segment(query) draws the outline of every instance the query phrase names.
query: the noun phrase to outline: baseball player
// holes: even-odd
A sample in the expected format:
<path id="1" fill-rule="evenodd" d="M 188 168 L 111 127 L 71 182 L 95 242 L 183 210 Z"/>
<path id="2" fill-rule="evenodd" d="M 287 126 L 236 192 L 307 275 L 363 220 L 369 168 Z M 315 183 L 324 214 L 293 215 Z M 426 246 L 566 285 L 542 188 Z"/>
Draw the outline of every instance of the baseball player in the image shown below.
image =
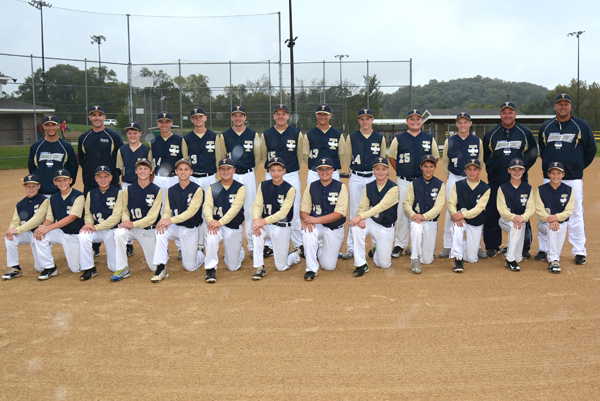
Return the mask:
<path id="1" fill-rule="evenodd" d="M 257 182 L 254 170 L 259 165 L 261 158 L 261 147 L 259 134 L 253 130 L 245 126 L 246 117 L 245 108 L 239 105 L 233 107 L 231 115 L 232 127 L 222 132 L 222 139 L 224 143 L 228 158 L 232 159 L 235 165 L 234 180 L 244 185 L 246 192 L 244 208 L 245 231 L 246 235 L 248 252 L 252 255 L 253 249 L 253 238 L 251 229 L 252 211 L 252 205 L 256 195 Z"/>
<path id="2" fill-rule="evenodd" d="M 141 245 L 148 268 L 152 271 L 156 271 L 156 267 L 153 263 L 155 248 L 155 228 L 160 218 L 160 212 L 163 198 L 161 189 L 155 184 L 151 182 L 152 165 L 146 158 L 136 162 L 135 171 L 138 180 L 124 189 L 123 194 L 122 221 L 117 230 L 115 230 L 114 237 L 116 252 L 116 270 L 111 278 L 114 283 L 129 277 L 130 273 L 127 258 L 127 245 L 135 239 Z"/>
<path id="3" fill-rule="evenodd" d="M 205 267 L 206 273 L 205 282 L 210 283 L 216 283 L 216 270 L 218 266 L 218 254 L 219 242 L 223 242 L 225 264 L 230 271 L 235 271 L 239 269 L 244 258 L 242 221 L 244 221 L 244 207 L 246 195 L 246 189 L 244 185 L 233 179 L 235 171 L 235 164 L 231 158 L 224 158 L 219 161 L 219 173 L 221 180 L 211 185 L 206 192 L 205 200 L 203 208 L 204 218 L 207 224 L 206 251 Z"/>
<path id="4" fill-rule="evenodd" d="M 346 146 L 342 132 L 331 126 L 329 123 L 332 116 L 332 111 L 329 105 L 323 103 L 318 106 L 315 112 L 317 120 L 317 126 L 306 133 L 303 148 L 304 157 L 309 169 L 307 179 L 307 185 L 320 179 L 317 169 L 321 159 L 327 158 L 332 161 L 334 170 L 332 178 L 338 181 L 340 180 L 339 171 L 345 162 Z"/>
<path id="5" fill-rule="evenodd" d="M 204 253 L 198 249 L 198 228 L 202 223 L 203 190 L 199 185 L 189 180 L 193 172 L 191 160 L 186 159 L 179 159 L 175 164 L 175 170 L 179 182 L 168 189 L 161 219 L 156 225 L 156 245 L 153 262 L 157 267 L 151 281 L 157 283 L 168 277 L 168 271 L 166 265 L 168 258 L 168 241 L 177 239 L 181 242 L 182 264 L 187 271 L 196 271 L 204 261 Z"/>
<path id="6" fill-rule="evenodd" d="M 78 166 L 76 156 L 73 147 L 63 139 L 58 137 L 58 118 L 53 115 L 49 115 L 44 118 L 45 137 L 35 142 L 30 148 L 28 163 L 29 173 L 34 174 L 38 177 L 40 186 L 39 193 L 47 197 L 59 191 L 53 182 L 54 173 L 60 169 L 68 169 L 73 179 L 74 184 L 77 176 Z"/>
<path id="7" fill-rule="evenodd" d="M 461 112 L 456 117 L 456 125 L 458 128 L 458 133 L 447 138 L 444 144 L 443 155 L 443 167 L 447 178 L 446 185 L 446 196 L 449 198 L 452 188 L 457 181 L 466 179 L 465 165 L 468 160 L 477 158 L 483 166 L 483 145 L 482 140 L 470 132 L 472 124 L 471 116 L 465 112 Z M 444 228 L 443 245 L 443 249 L 439 256 L 441 258 L 449 258 L 450 250 L 452 243 L 452 221 L 447 210 Z M 488 255 L 481 251 L 478 257 L 482 258 Z"/>
<path id="8" fill-rule="evenodd" d="M 83 218 L 85 199 L 81 192 L 71 187 L 72 179 L 68 170 L 63 169 L 55 171 L 54 183 L 60 191 L 51 196 L 45 220 L 34 232 L 36 254 L 34 256 L 41 272 L 37 280 L 46 280 L 58 274 L 51 248 L 52 244 L 61 244 L 70 270 L 74 273 L 80 273 L 80 250 L 78 237 L 80 229 L 85 225 Z"/>
<path id="9" fill-rule="evenodd" d="M 23 187 L 27 196 L 17 203 L 9 228 L 7 229 L 4 241 L 6 252 L 8 272 L 2 276 L 2 280 L 8 280 L 22 276 L 22 271 L 19 262 L 18 245 L 30 244 L 34 258 L 34 267 L 38 272 L 42 271 L 38 261 L 35 257 L 36 252 L 33 231 L 44 222 L 50 199 L 39 193 L 40 185 L 40 178 L 33 174 L 29 174 L 23 180 Z"/>
<path id="10" fill-rule="evenodd" d="M 557 274 L 561 272 L 559 262 L 566 235 L 569 220 L 573 213 L 575 206 L 575 190 L 561 181 L 565 175 L 564 166 L 561 162 L 550 162 L 549 168 L 547 173 L 549 177 L 549 182 L 540 186 L 536 192 L 535 199 L 536 211 L 539 217 L 538 226 L 539 232 L 544 234 L 539 244 L 540 252 L 544 253 L 549 263 L 548 268 L 551 273 Z"/>
<path id="11" fill-rule="evenodd" d="M 424 155 L 421 159 L 422 176 L 410 182 L 403 201 L 404 214 L 410 219 L 410 233 L 412 246 L 411 259 L 411 268 L 413 274 L 421 274 L 420 263 L 429 264 L 433 262 L 438 225 L 437 221 L 445 201 L 445 184 L 433 175 L 437 164 L 437 158 L 432 155 Z"/>
<path id="12" fill-rule="evenodd" d="M 510 181 L 500 186 L 498 190 L 497 201 L 497 205 L 500 216 L 499 223 L 503 231 L 508 233 L 508 244 L 506 248 L 502 250 L 506 257 L 505 264 L 508 269 L 517 272 L 521 270 L 518 264 L 522 259 L 524 239 L 525 237 L 525 226 L 535 211 L 535 206 L 533 192 L 531 186 L 527 183 L 522 181 L 522 177 L 525 171 L 524 162 L 519 159 L 512 159 L 509 164 Z"/>
<path id="13" fill-rule="evenodd" d="M 291 239 L 294 248 L 294 252 L 298 252 L 302 253 L 302 244 L 301 223 L 299 215 L 301 197 L 300 192 L 301 185 L 299 176 L 299 172 L 303 159 L 303 140 L 301 132 L 298 128 L 288 125 L 290 114 L 288 107 L 284 104 L 280 104 L 275 107 L 273 117 L 275 121 L 275 125 L 263 132 L 263 140 L 261 143 L 261 150 L 262 158 L 266 160 L 264 168 L 268 169 L 269 161 L 276 157 L 283 160 L 286 172 L 284 180 L 298 190 L 295 194 L 293 213 L 294 213 L 291 223 L 292 230 Z M 265 256 L 270 256 L 272 249 L 266 249 Z M 272 178 L 268 170 L 265 179 L 269 180 Z"/>
<path id="14" fill-rule="evenodd" d="M 453 240 L 450 254 L 450 258 L 455 258 L 454 265 L 454 272 L 461 274 L 464 270 L 464 261 L 471 263 L 477 262 L 479 247 L 483 230 L 483 224 L 486 220 L 486 208 L 491 192 L 489 185 L 479 179 L 481 164 L 478 159 L 471 159 L 465 165 L 467 179 L 456 182 L 447 203 L 447 207 L 450 213 L 453 224 Z M 463 238 L 466 233 L 466 245 Z"/>
<path id="15" fill-rule="evenodd" d="M 349 182 L 349 219 L 352 220 L 357 214 L 357 210 L 360 205 L 365 186 L 376 179 L 373 169 L 374 162 L 381 157 L 386 157 L 386 144 L 385 137 L 378 132 L 373 130 L 372 126 L 374 118 L 371 110 L 367 108 L 363 108 L 358 111 L 358 120 L 360 129 L 348 135 L 346 142 L 346 153 L 350 168 L 352 172 Z M 342 258 L 348 260 L 354 258 L 354 242 L 350 227 L 348 227 L 348 232 L 346 250 Z"/>
<path id="16" fill-rule="evenodd" d="M 544 183 L 548 183 L 550 178 L 547 172 L 552 162 L 561 162 L 564 167 L 564 178 L 563 183 L 573 188 L 575 201 L 573 214 L 568 220 L 569 241 L 573 246 L 572 251 L 576 264 L 585 264 L 587 253 L 585 245 L 586 241 L 585 226 L 583 206 L 583 170 L 589 166 L 594 159 L 597 149 L 594 135 L 589 126 L 584 120 L 571 116 L 570 112 L 572 105 L 570 95 L 564 93 L 557 95 L 554 106 L 556 113 L 556 117 L 543 123 L 539 131 L 538 135 L 544 178 Z M 545 233 L 538 232 L 538 243 L 546 242 Z M 543 252 L 539 252 L 536 256 L 536 260 L 543 260 L 547 255 Z"/>
<path id="17" fill-rule="evenodd" d="M 306 272 L 304 278 L 307 282 L 313 280 L 319 269 L 319 262 L 324 270 L 335 270 L 339 253 L 342 246 L 345 234 L 344 230 L 348 201 L 348 191 L 345 184 L 333 178 L 335 162 L 328 158 L 321 158 L 316 168 L 320 179 L 308 184 L 304 192 L 302 199 L 300 216 L 302 220 L 303 230 L 303 241 L 306 258 Z M 295 262 L 299 262 L 299 255 L 293 253 L 288 257 L 296 259 Z"/>
<path id="18" fill-rule="evenodd" d="M 490 198 L 485 211 L 487 219 L 484 225 L 483 237 L 488 257 L 496 257 L 502 242 L 502 231 L 498 222 L 500 217 L 496 203 L 498 188 L 510 180 L 508 165 L 513 158 L 520 158 L 525 164 L 525 171 L 522 180 L 527 182 L 527 172 L 536 162 L 538 151 L 534 136 L 529 129 L 515 121 L 517 114 L 516 105 L 511 102 L 504 102 L 500 111 L 501 123 L 486 133 L 483 140 L 484 156 L 489 183 L 491 191 Z M 529 251 L 532 237 L 530 224 L 527 222 L 526 228 L 523 252 L 524 257 L 531 257 Z"/>
<path id="19" fill-rule="evenodd" d="M 112 172 L 107 166 L 99 166 L 96 170 L 96 180 L 99 186 L 91 190 L 86 196 L 84 220 L 85 224 L 81 229 L 79 233 L 80 255 L 80 263 L 83 273 L 80 278 L 81 281 L 86 281 L 97 275 L 91 244 L 95 243 L 104 242 L 106 246 L 107 260 L 107 266 L 113 273 L 116 269 L 114 230 L 121 220 L 122 210 L 122 193 L 118 187 L 111 186 Z"/>
<path id="20" fill-rule="evenodd" d="M 125 129 L 129 144 L 121 146 L 117 154 L 117 158 L 116 167 L 122 171 L 122 190 L 133 183 L 137 182 L 137 178 L 135 170 L 136 164 L 141 159 L 152 160 L 151 148 L 139 142 L 142 134 L 140 125 L 136 122 L 130 122 Z M 130 257 L 134 254 L 133 242 L 127 243 L 127 256 Z"/>
<path id="21" fill-rule="evenodd" d="M 256 281 L 262 279 L 266 273 L 264 265 L 264 244 L 266 238 L 271 238 L 273 245 L 273 252 L 275 267 L 280 271 L 286 271 L 293 263 L 287 263 L 293 253 L 288 256 L 291 234 L 291 226 L 294 213 L 293 209 L 296 196 L 296 190 L 289 182 L 284 180 L 286 172 L 285 163 L 281 157 L 273 157 L 267 164 L 270 179 L 263 181 L 258 188 L 256 197 L 253 204 L 253 211 L 252 230 L 254 237 L 254 253 L 253 260 L 255 271 L 252 279 Z"/>
<path id="22" fill-rule="evenodd" d="M 410 183 L 421 176 L 423 174 L 418 162 L 426 155 L 432 154 L 436 159 L 436 164 L 439 157 L 439 151 L 436 141 L 430 133 L 421 130 L 423 122 L 422 113 L 416 109 L 408 111 L 406 119 L 409 129 L 402 133 L 396 135 L 390 146 L 388 157 L 391 165 L 396 170 L 399 193 L 398 216 L 394 246 L 392 257 L 396 258 L 400 257 L 403 252 L 407 247 L 409 239 L 409 221 L 406 217 L 403 207 L 403 202 Z"/>
<path id="23" fill-rule="evenodd" d="M 369 271 L 365 253 L 365 239 L 368 234 L 376 243 L 376 247 L 372 253 L 374 264 L 381 268 L 389 268 L 391 264 L 391 255 L 394 242 L 394 228 L 397 217 L 397 205 L 399 197 L 398 185 L 392 181 L 388 179 L 389 163 L 384 156 L 376 158 L 373 164 L 373 172 L 376 180 L 366 184 L 355 216 L 349 222 L 356 247 L 354 254 L 354 264 L 356 268 L 352 275 L 356 277 L 360 277 Z"/>

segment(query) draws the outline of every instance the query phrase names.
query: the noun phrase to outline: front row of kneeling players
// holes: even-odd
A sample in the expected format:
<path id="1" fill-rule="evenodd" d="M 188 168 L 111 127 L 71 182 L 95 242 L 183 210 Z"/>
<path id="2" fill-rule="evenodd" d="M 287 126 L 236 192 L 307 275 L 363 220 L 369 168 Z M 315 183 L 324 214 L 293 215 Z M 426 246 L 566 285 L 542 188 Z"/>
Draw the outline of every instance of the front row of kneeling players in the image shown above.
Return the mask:
<path id="1" fill-rule="evenodd" d="M 90 243 L 105 241 L 108 267 L 114 273 L 110 281 L 119 281 L 129 276 L 126 245 L 134 239 L 140 243 L 148 266 L 154 273 L 151 281 L 159 282 L 168 277 L 168 240 L 180 239 L 183 268 L 194 272 L 205 262 L 207 283 L 215 283 L 219 242 L 223 242 L 225 264 L 231 272 L 239 269 L 245 256 L 242 244 L 246 187 L 233 179 L 235 164 L 227 157 L 218 162 L 221 180 L 211 185 L 205 196 L 200 186 L 189 180 L 193 166 L 184 158 L 174 165 L 179 182 L 168 189 L 163 208 L 161 188 L 151 182 L 151 163 L 144 159 L 136 163 L 137 181 L 122 191 L 110 186 L 112 175 L 107 166 L 98 167 L 95 177 L 99 187 L 89 192 L 85 200 L 81 192 L 72 188 L 69 170 L 57 170 L 53 181 L 60 191 L 48 198 L 38 193 L 40 185 L 37 175 L 29 175 L 24 178 L 26 197 L 17 204 L 5 241 L 9 271 L 1 279 L 8 280 L 22 275 L 18 254 L 18 244 L 30 244 L 39 281 L 58 275 L 51 251 L 51 244 L 61 244 L 70 270 L 75 273 L 82 272 L 80 279 L 84 282 L 97 275 Z M 526 225 L 535 210 L 539 217 L 539 249 L 547 256 L 549 272 L 560 273 L 559 258 L 566 235 L 566 222 L 573 211 L 574 198 L 570 187 L 562 183 L 564 168 L 560 162 L 551 163 L 548 172 L 551 181 L 539 187 L 534 196 L 531 186 L 521 180 L 525 169 L 520 159 L 513 159 L 508 167 L 512 179 L 499 188 L 497 202 L 500 214 L 500 226 L 509 234 L 505 266 L 512 271 L 519 271 Z M 348 190 L 344 184 L 332 178 L 334 168 L 331 160 L 323 157 L 317 168 L 319 180 L 308 185 L 302 198 L 301 211 L 306 268 L 305 281 L 313 280 L 320 265 L 326 270 L 334 270 L 342 246 L 348 201 Z M 273 243 L 275 267 L 282 272 L 300 261 L 299 251 L 289 253 L 292 215 L 296 189 L 282 179 L 286 171 L 283 159 L 275 157 L 267 163 L 271 179 L 260 183 L 252 212 L 253 251 L 255 272 L 252 279 L 259 280 L 265 276 L 263 249 L 267 236 Z M 365 237 L 370 235 L 375 246 L 369 253 L 377 267 L 390 268 L 399 193 L 397 184 L 388 179 L 389 167 L 387 158 L 375 159 L 373 170 L 376 180 L 365 186 L 356 216 L 349 221 L 355 245 L 353 275 L 358 277 L 369 271 L 365 253 Z M 465 165 L 467 179 L 456 183 L 449 196 L 447 206 L 452 220 L 453 238 L 450 257 L 454 259 L 454 272 L 463 273 L 464 262 L 477 262 L 485 209 L 490 193 L 489 186 L 479 179 L 482 164 L 474 158 Z M 445 200 L 445 184 L 433 176 L 436 166 L 436 158 L 427 154 L 421 161 L 423 176 L 411 182 L 402 206 L 410 223 L 410 234 L 412 243 L 411 266 L 413 274 L 421 273 L 421 264 L 432 264 L 437 234 L 437 221 Z M 205 218 L 207 223 L 206 256 L 197 248 L 198 227 Z"/>

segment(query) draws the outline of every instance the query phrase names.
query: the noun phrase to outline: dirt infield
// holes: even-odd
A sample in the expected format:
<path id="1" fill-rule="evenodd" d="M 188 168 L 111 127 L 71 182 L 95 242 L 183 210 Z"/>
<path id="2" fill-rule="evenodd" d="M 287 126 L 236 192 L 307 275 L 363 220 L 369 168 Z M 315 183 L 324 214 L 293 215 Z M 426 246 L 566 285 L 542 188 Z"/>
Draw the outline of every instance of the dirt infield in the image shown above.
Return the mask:
<path id="1" fill-rule="evenodd" d="M 2 310 L 0 321 L 0 400 L 99 400 L 288 399 L 292 400 L 419 399 L 519 400 L 528 399 L 597 399 L 600 392 L 600 250 L 595 240 L 600 238 L 600 161 L 595 161 L 585 174 L 585 205 L 588 243 L 588 264 L 574 265 L 569 243 L 563 250 L 560 276 L 547 273 L 547 263 L 523 260 L 521 273 L 508 272 L 501 256 L 466 265 L 464 275 L 453 274 L 451 261 L 437 259 L 418 276 L 411 274 L 409 258 L 394 259 L 391 269 L 372 268 L 363 278 L 352 278 L 353 261 L 341 261 L 334 272 L 320 271 L 314 282 L 303 281 L 304 263 L 282 273 L 275 271 L 272 258 L 267 259 L 267 276 L 260 282 L 251 281 L 252 261 L 248 256 L 239 272 L 230 272 L 220 264 L 215 285 L 205 284 L 203 271 L 186 272 L 177 260 L 171 261 L 168 280 L 153 285 L 137 242 L 129 280 L 111 284 L 104 254 L 97 259 L 98 277 L 84 283 L 68 270 L 60 245 L 53 248 L 60 275 L 45 282 L 37 282 L 29 247 L 21 247 L 24 277 L 0 283 Z M 19 182 L 26 170 L 1 171 L 0 192 L 3 196 L 0 220 L 3 231 L 9 224 L 16 202 L 24 196 Z M 532 186 L 541 184 L 540 161 L 533 168 Z M 436 252 L 441 251 L 442 218 Z"/>

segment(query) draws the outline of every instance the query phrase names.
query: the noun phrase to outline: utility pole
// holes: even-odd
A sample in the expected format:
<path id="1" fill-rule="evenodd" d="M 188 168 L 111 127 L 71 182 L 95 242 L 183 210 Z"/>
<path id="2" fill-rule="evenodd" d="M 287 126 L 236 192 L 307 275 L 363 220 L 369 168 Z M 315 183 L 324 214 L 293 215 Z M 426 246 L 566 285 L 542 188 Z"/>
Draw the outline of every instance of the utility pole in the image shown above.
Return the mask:
<path id="1" fill-rule="evenodd" d="M 102 42 L 102 41 L 106 41 L 106 38 L 102 35 L 92 35 L 91 38 L 92 39 L 91 44 L 95 44 L 96 43 L 98 44 L 99 62 L 99 78 L 100 82 L 99 97 L 99 103 L 102 103 L 102 80 L 101 59 L 101 55 L 100 46 Z"/>
<path id="2" fill-rule="evenodd" d="M 341 105 L 343 106 L 345 102 L 344 101 L 346 97 L 344 96 L 343 91 L 342 67 L 342 60 L 349 57 L 349 55 L 345 54 L 341 54 L 337 55 L 334 55 L 334 57 L 339 59 L 340 61 L 340 97 Z M 344 123 L 343 115 L 344 109 L 342 109 L 342 118 L 343 132 L 345 131 L 347 123 L 347 110 L 345 110 L 346 114 L 346 123 Z"/>
<path id="3" fill-rule="evenodd" d="M 579 65 L 579 36 L 586 32 L 584 31 L 575 31 L 577 32 L 572 32 L 567 34 L 568 38 L 570 36 L 576 36 L 577 38 L 577 105 L 576 116 L 579 117 L 579 113 L 580 85 L 580 79 L 579 74 L 580 70 Z"/>
<path id="4" fill-rule="evenodd" d="M 51 8 L 53 4 L 50 4 L 44 1 L 36 0 L 31 0 L 28 4 L 34 7 L 40 11 L 41 21 L 41 33 L 42 55 L 42 74 L 43 96 L 43 103 L 45 106 L 47 101 L 46 88 L 45 65 L 44 50 L 44 40 L 43 17 L 43 7 Z M 34 79 L 34 76 L 31 77 Z"/>
<path id="5" fill-rule="evenodd" d="M 294 59 L 293 48 L 295 44 L 297 37 L 293 37 L 292 14 L 292 0 L 289 0 L 289 14 L 290 34 L 290 38 L 285 41 L 290 49 L 290 60 L 291 82 L 291 113 L 292 119 L 291 124 L 296 127 L 297 117 L 295 103 L 294 78 Z"/>

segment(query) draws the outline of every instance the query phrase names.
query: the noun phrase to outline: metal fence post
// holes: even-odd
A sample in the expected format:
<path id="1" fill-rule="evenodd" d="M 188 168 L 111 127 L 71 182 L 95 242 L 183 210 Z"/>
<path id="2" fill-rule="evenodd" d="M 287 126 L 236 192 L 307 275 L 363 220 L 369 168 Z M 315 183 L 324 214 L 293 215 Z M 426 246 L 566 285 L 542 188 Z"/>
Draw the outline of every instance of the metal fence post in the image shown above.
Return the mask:
<path id="1" fill-rule="evenodd" d="M 85 83 L 85 113 L 87 113 L 89 109 L 88 104 L 88 92 L 87 73 L 87 58 L 85 58 L 84 61 L 84 65 L 85 73 L 84 71 Z M 86 131 L 89 130 L 89 118 L 85 118 L 86 122 Z"/>
<path id="2" fill-rule="evenodd" d="M 182 103 L 182 84 L 181 65 L 181 61 L 179 58 L 178 62 L 179 66 L 179 99 L 180 125 L 180 135 L 183 136 L 183 124 Z"/>

